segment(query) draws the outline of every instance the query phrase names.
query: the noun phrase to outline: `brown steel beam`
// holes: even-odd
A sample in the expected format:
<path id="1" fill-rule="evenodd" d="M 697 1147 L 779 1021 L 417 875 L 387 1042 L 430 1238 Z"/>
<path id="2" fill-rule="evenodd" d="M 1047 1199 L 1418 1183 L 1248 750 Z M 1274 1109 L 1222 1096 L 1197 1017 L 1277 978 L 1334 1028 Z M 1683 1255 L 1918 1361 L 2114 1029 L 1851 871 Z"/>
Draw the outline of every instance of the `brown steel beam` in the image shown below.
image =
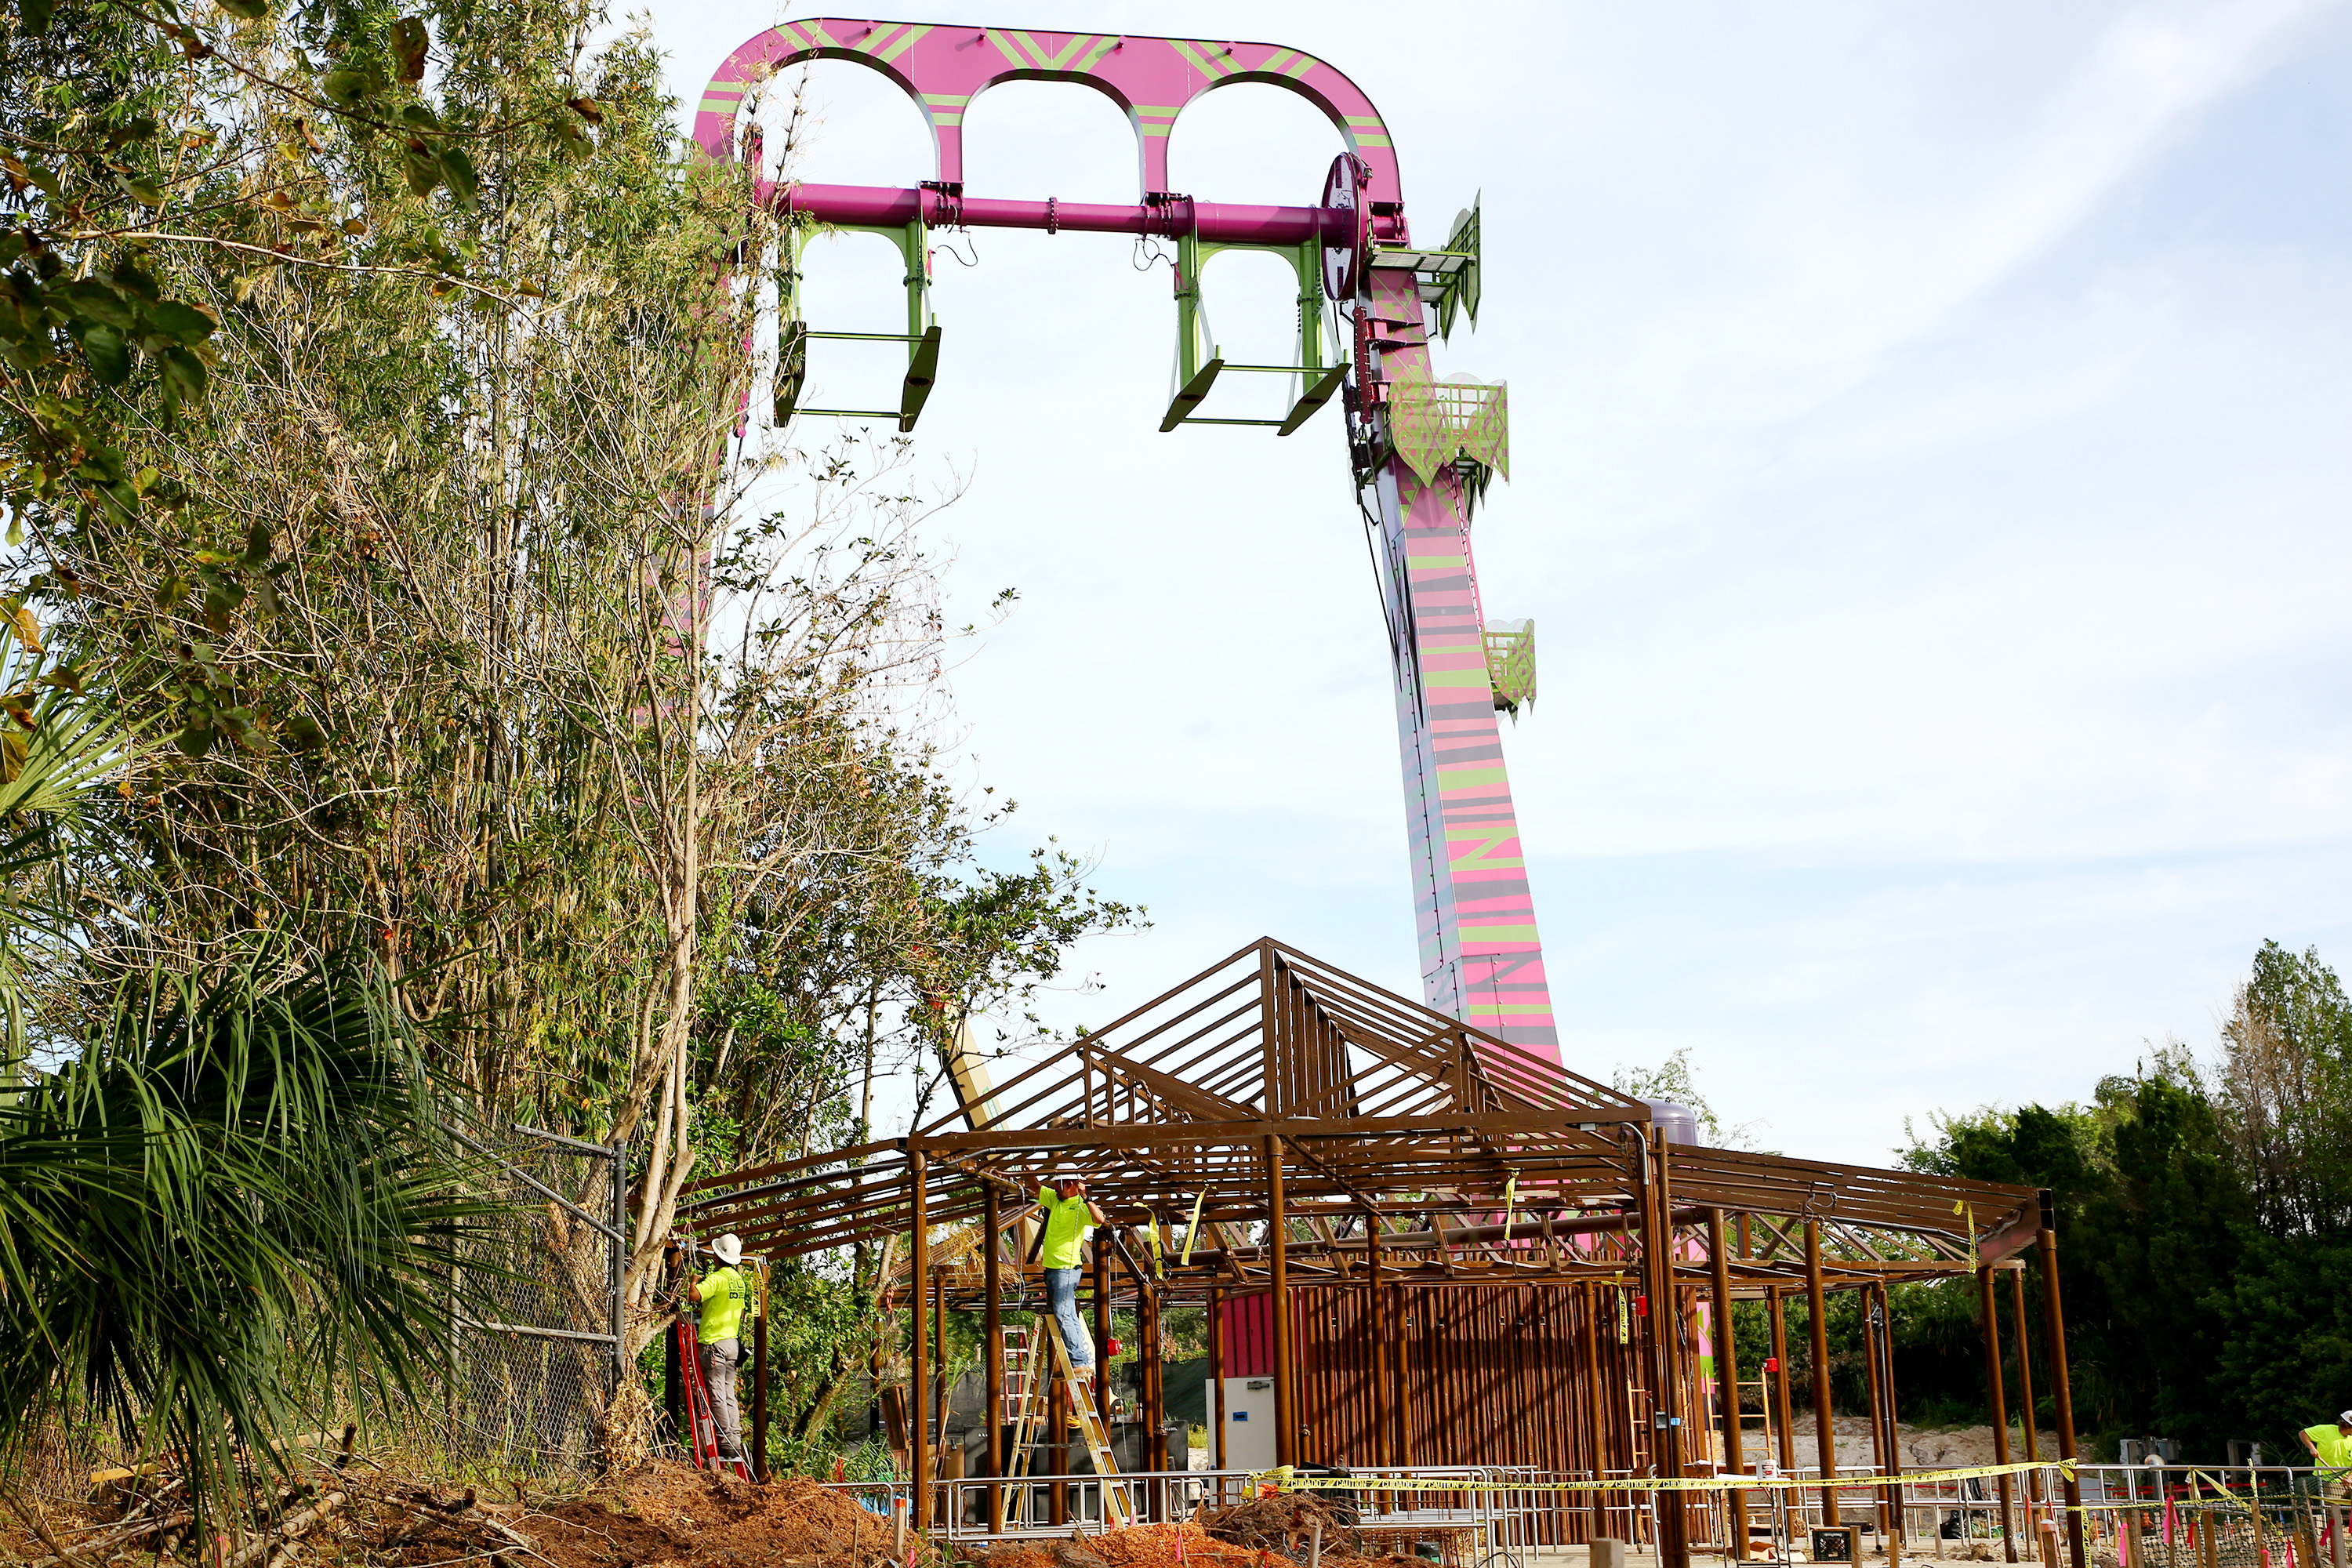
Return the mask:
<path id="1" fill-rule="evenodd" d="M 951 1392 L 947 1376 L 945 1278 L 942 1273 L 929 1289 L 935 1299 L 931 1310 L 933 1399 L 931 1405 L 938 1426 L 935 1468 L 943 1471 Z M 944 1501 L 946 1494 L 943 1489 L 939 1495 L 942 1516 L 937 1522 L 944 1524 Z"/>
<path id="2" fill-rule="evenodd" d="M 769 1310 L 768 1276 L 764 1262 L 760 1271 L 761 1288 L 752 1338 L 753 1372 L 751 1457 L 754 1480 L 764 1485 L 769 1479 L 768 1443 L 770 1409 L 769 1401 Z"/>
<path id="3" fill-rule="evenodd" d="M 1272 1249 L 1271 1265 L 1276 1367 L 1276 1466 L 1291 1465 L 1295 1447 L 1295 1391 L 1287 1249 L 1283 1145 L 1280 1137 L 1270 1135 L 1265 1141 L 1268 1175 L 1268 1221 Z"/>
<path id="4" fill-rule="evenodd" d="M 910 1155 L 908 1163 L 914 1288 L 909 1294 L 910 1331 L 909 1424 L 908 1436 L 914 1525 L 919 1530 L 928 1530 L 930 1517 L 929 1384 L 924 1314 L 929 1279 L 929 1247 L 924 1157 L 919 1150 Z"/>
<path id="5" fill-rule="evenodd" d="M 1590 1442 L 1590 1470 L 1597 1479 L 1608 1467 L 1606 1405 L 1602 1390 L 1600 1347 L 1604 1295 L 1613 1308 L 1621 1294 L 1616 1290 L 1588 1282 L 1579 1293 L 1586 1306 L 1586 1374 Z M 1607 1493 L 1597 1490 L 1591 1495 L 1588 1542 L 1607 1535 Z"/>
<path id="6" fill-rule="evenodd" d="M 1724 1446 L 1726 1470 L 1736 1475 L 1745 1471 L 1739 1397 L 1738 1354 L 1734 1331 L 1727 1231 L 1721 1208 L 1706 1210 L 1713 1289 L 1715 1365 L 1718 1413 Z M 1743 1561 L 1748 1557 L 1746 1491 L 1736 1489 L 1727 1494 L 1727 1547 L 1731 1559 Z"/>
<path id="7" fill-rule="evenodd" d="M 1837 1473 L 1832 1401 L 1825 1297 L 1821 1263 L 1821 1228 L 1818 1221 L 1807 1220 L 1804 1229 L 1812 1392 L 1817 1427 L 1817 1456 L 1823 1485 L 1821 1490 L 1823 1525 L 1833 1526 L 1839 1522 L 1839 1502 L 1833 1482 Z"/>
<path id="8" fill-rule="evenodd" d="M 1977 1270 L 1996 1465 L 2007 1466 L 2010 1454 L 2003 1368 L 1992 1267 L 1987 1264 Z M 2005 1473 L 1997 1478 L 2005 1558 L 2011 1564 L 2019 1561 L 2014 1531 L 2011 1476 Z"/>
<path id="9" fill-rule="evenodd" d="M 1901 1479 L 1903 1467 L 1893 1351 L 1891 1307 L 1885 1284 L 1875 1287 L 1884 1357 L 1883 1380 L 1887 1459 L 1886 1469 L 1891 1480 L 1888 1489 L 1893 1518 L 1893 1551 L 1906 1548 L 1904 1495 Z M 1890 1555 L 1890 1568 L 1894 1568 L 1894 1557 Z"/>
<path id="10" fill-rule="evenodd" d="M 1391 1405 L 1391 1369 L 1394 1363 L 1392 1303 L 1383 1279 L 1383 1241 L 1377 1215 L 1368 1212 L 1365 1217 L 1369 1268 L 1368 1302 L 1373 1323 L 1373 1405 L 1376 1428 L 1374 1454 L 1379 1464 L 1396 1466 Z"/>
<path id="11" fill-rule="evenodd" d="M 987 1435 L 986 1463 L 991 1479 L 1002 1478 L 1007 1470 L 1003 1447 L 1003 1341 L 1002 1313 L 1002 1266 L 1003 1247 L 998 1194 L 992 1187 L 985 1196 L 983 1250 L 983 1335 L 985 1420 Z M 988 1492 L 987 1515 L 992 1530 L 1001 1530 L 1003 1514 L 1003 1489 L 992 1485 Z"/>
<path id="12" fill-rule="evenodd" d="M 2067 1533 L 2071 1568 L 2085 1568 L 2085 1542 L 2082 1521 L 2080 1485 L 2074 1464 L 2077 1455 L 2057 1264 L 2057 1240 L 2053 1195 L 2046 1189 L 2041 1194 L 2042 1224 L 2037 1243 L 2042 1275 L 2046 1323 L 2045 1342 L 2055 1402 L 2061 1459 L 2066 1464 L 2062 1475 L 2067 1510 Z"/>
<path id="13" fill-rule="evenodd" d="M 2024 1290 L 2024 1275 L 2021 1268 L 2011 1270 L 2012 1319 L 2020 1366 L 2022 1436 L 2025 1459 L 2029 1463 L 2038 1462 L 2038 1411 L 2030 1357 L 2030 1338 Z M 2027 1505 L 2024 1521 L 2028 1533 L 2030 1554 L 2038 1554 L 2039 1534 L 2033 1524 L 2033 1508 L 2043 1500 L 2042 1477 L 2038 1470 L 2025 1472 L 2023 1489 Z"/>
<path id="14" fill-rule="evenodd" d="M 1223 1293 L 1213 1286 L 1209 1292 L 1206 1305 L 1209 1352 L 1208 1374 L 1211 1396 L 1205 1404 L 1212 1421 L 1211 1451 L 1213 1467 L 1221 1471 L 1226 1468 L 1226 1427 L 1231 1418 L 1224 1406 L 1223 1371 Z"/>
<path id="15" fill-rule="evenodd" d="M 1771 1335 L 1771 1353 L 1776 1369 L 1771 1394 L 1777 1408 L 1778 1448 L 1780 1468 L 1785 1473 L 1795 1470 L 1792 1405 L 1790 1393 L 1790 1360 L 1788 1349 L 1785 1318 L 1785 1300 L 1781 1289 L 1775 1285 L 1769 1292 Z"/>
<path id="16" fill-rule="evenodd" d="M 1657 1474 L 1670 1479 L 1682 1477 L 1680 1395 L 1677 1362 L 1680 1309 L 1671 1268 L 1674 1237 L 1668 1186 L 1669 1164 L 1664 1137 L 1661 1133 L 1656 1149 L 1644 1151 L 1645 1190 L 1643 1205 L 1643 1268 L 1646 1285 L 1653 1384 L 1653 1453 Z M 1683 1493 L 1672 1490 L 1658 1500 L 1657 1515 L 1663 1527 L 1658 1545 L 1662 1568 L 1689 1568 L 1688 1515 Z"/>
<path id="17" fill-rule="evenodd" d="M 900 1148 L 931 1151 L 1097 1147 L 1105 1149 L 1232 1144 L 1267 1135 L 1294 1139 L 1353 1141 L 1371 1137 L 1415 1135 L 1545 1133 L 1578 1140 L 1571 1146 L 1591 1157 L 1593 1146 L 1573 1131 L 1580 1122 L 1645 1124 L 1646 1113 L 1578 1109 L 1559 1111 L 1458 1111 L 1340 1120 L 1283 1117 L 1247 1121 L 1175 1122 L 1156 1126 L 1120 1124 L 936 1133 L 900 1140 Z"/>
<path id="18" fill-rule="evenodd" d="M 1865 1381 L 1871 1424 L 1874 1468 L 1884 1475 L 1888 1466 L 1890 1436 L 1885 1422 L 1879 1357 L 1880 1304 L 1874 1291 L 1865 1290 L 1862 1298 Z M 1882 1541 L 1885 1541 L 1888 1523 L 1887 1491 L 1882 1488 L 1877 1497 L 1877 1521 Z"/>

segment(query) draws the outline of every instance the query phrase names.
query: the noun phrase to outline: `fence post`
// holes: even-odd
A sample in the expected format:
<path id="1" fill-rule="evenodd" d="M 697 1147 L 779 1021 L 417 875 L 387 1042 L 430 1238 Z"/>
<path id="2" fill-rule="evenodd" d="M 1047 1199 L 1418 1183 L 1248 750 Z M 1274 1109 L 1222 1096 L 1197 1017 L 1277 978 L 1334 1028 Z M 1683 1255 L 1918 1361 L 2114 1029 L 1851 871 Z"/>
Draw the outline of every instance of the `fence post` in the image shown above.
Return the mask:
<path id="1" fill-rule="evenodd" d="M 627 1261 L 625 1245 L 615 1237 L 606 1238 L 609 1259 L 610 1329 L 614 1342 L 612 1384 L 607 1395 L 608 1406 L 626 1384 L 630 1372 L 625 1351 L 624 1289 Z M 625 1142 L 617 1135 L 610 1146 L 612 1164 L 610 1217 L 613 1229 L 621 1237 L 630 1233 L 627 1222 L 627 1164 Z"/>
<path id="2" fill-rule="evenodd" d="M 676 1325 L 672 1325 L 663 1331 L 665 1349 L 665 1413 L 668 1425 L 668 1433 L 671 1443 L 686 1441 L 691 1453 L 690 1435 L 687 1428 L 684 1406 L 683 1374 Z M 675 1248 L 666 1248 L 663 1264 L 666 1277 L 671 1271 L 675 1258 Z"/>

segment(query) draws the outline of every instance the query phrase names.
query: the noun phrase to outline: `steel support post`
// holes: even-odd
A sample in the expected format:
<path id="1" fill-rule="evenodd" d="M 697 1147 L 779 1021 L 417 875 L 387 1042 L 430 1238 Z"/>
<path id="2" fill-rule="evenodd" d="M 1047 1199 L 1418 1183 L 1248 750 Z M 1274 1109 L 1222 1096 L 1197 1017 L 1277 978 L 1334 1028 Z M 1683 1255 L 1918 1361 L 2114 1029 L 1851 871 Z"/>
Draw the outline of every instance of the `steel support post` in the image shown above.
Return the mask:
<path id="1" fill-rule="evenodd" d="M 1141 1469 L 1148 1472 L 1169 1468 L 1157 1381 L 1159 1360 L 1159 1332 L 1156 1299 L 1141 1258 L 1129 1250 L 1121 1257 L 1135 1290 L 1134 1314 L 1138 1378 L 1138 1425 L 1143 1435 Z M 1151 1522 L 1160 1522 L 1160 1487 L 1153 1485 L 1143 1501 L 1143 1518 Z"/>
<path id="2" fill-rule="evenodd" d="M 1622 1300 L 1620 1291 L 1588 1282 L 1580 1287 L 1580 1294 L 1586 1306 L 1586 1386 L 1592 1479 L 1600 1479 L 1609 1464 L 1607 1407 L 1602 1390 L 1601 1346 L 1604 1299 L 1613 1303 Z M 1596 1490 L 1589 1495 L 1589 1541 L 1608 1535 L 1607 1493 Z"/>
<path id="3" fill-rule="evenodd" d="M 1889 1468 L 1892 1436 L 1885 1414 L 1885 1391 L 1880 1359 L 1881 1305 L 1874 1290 L 1866 1288 L 1863 1293 L 1866 1387 L 1870 1408 L 1874 1467 L 1883 1477 Z M 1882 1539 L 1890 1542 L 1890 1489 L 1882 1487 L 1877 1493 L 1876 1507 Z"/>
<path id="4" fill-rule="evenodd" d="M 1372 1320 L 1373 1405 L 1376 1428 L 1373 1449 L 1377 1462 L 1386 1466 L 1397 1465 L 1392 1422 L 1393 1313 L 1383 1275 L 1383 1248 L 1377 1214 L 1368 1208 L 1364 1215 L 1368 1239 L 1369 1279 L 1367 1300 Z"/>
<path id="5" fill-rule="evenodd" d="M 1785 1472 L 1796 1468 L 1793 1430 L 1793 1414 L 1790 1388 L 1790 1360 L 1785 1318 L 1785 1297 L 1781 1287 L 1775 1285 L 1767 1289 L 1770 1319 L 1771 1353 L 1776 1368 L 1769 1392 L 1777 1413 L 1777 1447 L 1780 1468 Z"/>
<path id="6" fill-rule="evenodd" d="M 1708 1241 L 1711 1270 L 1715 1377 L 1727 1474 L 1745 1473 L 1737 1347 L 1733 1331 L 1731 1288 L 1726 1227 L 1720 1207 L 1707 1209 Z M 1727 1495 L 1727 1546 L 1732 1560 L 1747 1558 L 1747 1492 L 1734 1489 Z"/>
<path id="7" fill-rule="evenodd" d="M 752 1336 L 753 1364 L 751 1468 L 754 1480 L 764 1485 L 769 1479 L 768 1453 L 769 1422 L 769 1328 L 767 1271 L 764 1262 L 760 1270 L 761 1287 Z"/>
<path id="8" fill-rule="evenodd" d="M 1990 1265 L 1981 1265 L 1977 1271 L 1996 1464 L 2005 1466 L 2010 1462 L 2010 1452 L 2004 1373 L 1999 1328 L 1993 1268 Z M 2001 1529 L 2006 1562 L 2013 1563 L 2018 1561 L 2012 1514 L 2013 1503 L 2012 1477 L 2005 1473 L 1997 1478 L 1997 1489 L 2001 1515 Z"/>
<path id="9" fill-rule="evenodd" d="M 931 1310 L 933 1397 L 931 1406 L 938 1429 L 935 1464 L 944 1476 L 951 1393 L 947 1375 L 948 1362 L 946 1349 L 947 1283 L 943 1268 L 930 1288 L 933 1297 Z M 945 1524 L 945 1491 L 940 1493 L 941 1516 L 938 1522 Z"/>
<path id="10" fill-rule="evenodd" d="M 1231 1417 L 1224 1405 L 1223 1373 L 1223 1292 L 1213 1286 L 1206 1300 L 1210 1396 L 1205 1403 L 1211 1420 L 1211 1456 L 1213 1468 L 1221 1471 L 1226 1468 L 1226 1446 L 1225 1430 Z"/>
<path id="11" fill-rule="evenodd" d="M 612 1144 L 612 1198 L 607 1217 L 614 1236 L 607 1238 L 609 1311 L 614 1351 L 607 1400 L 616 1397 L 621 1387 L 630 1381 L 634 1371 L 626 1357 L 625 1289 L 627 1246 L 621 1238 L 630 1233 L 627 1212 L 627 1148 L 625 1139 L 617 1136 Z"/>
<path id="12" fill-rule="evenodd" d="M 2029 1463 L 2038 1463 L 2038 1413 L 2030 1353 L 2030 1341 L 2022 1266 L 2010 1269 L 2011 1284 L 2011 1310 L 2021 1376 L 2020 1396 L 2024 1458 Z M 2041 1472 L 2028 1471 L 2022 1489 L 2024 1500 L 2023 1526 L 2029 1541 L 2029 1555 L 2040 1557 L 2039 1507 L 2045 1500 Z"/>
<path id="13" fill-rule="evenodd" d="M 1884 1360 L 1882 1371 L 1888 1475 L 1892 1480 L 1888 1489 L 1893 1513 L 1893 1539 L 1895 1550 L 1908 1550 L 1905 1524 L 1905 1494 L 1902 1481 L 1903 1459 L 1900 1443 L 1897 1394 L 1893 1356 L 1891 1308 L 1884 1282 L 1876 1286 Z"/>
<path id="14" fill-rule="evenodd" d="M 1278 1467 L 1294 1463 L 1297 1417 L 1294 1353 L 1287 1265 L 1287 1236 L 1283 1149 L 1280 1138 L 1269 1135 L 1265 1141 L 1269 1180 L 1269 1223 L 1271 1289 L 1276 1364 L 1274 1370 L 1276 1426 L 1276 1462 Z"/>
<path id="15" fill-rule="evenodd" d="M 2046 1321 L 2046 1353 L 2050 1368 L 2056 1411 L 2061 1459 L 2068 1462 L 2063 1477 L 2069 1557 L 2073 1568 L 2085 1568 L 2086 1554 L 2081 1509 L 2080 1485 L 2072 1463 L 2077 1457 L 2057 1262 L 2057 1243 L 2053 1195 L 2046 1188 L 2041 1193 L 2042 1224 L 2038 1238 L 2039 1258 L 2042 1265 Z"/>
<path id="16" fill-rule="evenodd" d="M 1643 1198 L 1644 1269 L 1654 1374 L 1653 1429 L 1654 1469 L 1662 1479 L 1679 1479 L 1684 1473 L 1681 1447 L 1683 1402 L 1679 1373 L 1680 1304 L 1674 1275 L 1674 1237 L 1666 1141 L 1660 1133 L 1655 1148 L 1647 1153 Z M 1689 1568 L 1688 1511 L 1684 1492 L 1670 1490 L 1660 1496 L 1655 1509 L 1662 1531 L 1658 1545 L 1662 1568 Z"/>
<path id="17" fill-rule="evenodd" d="M 984 1398 L 987 1438 L 986 1463 L 992 1480 L 1005 1475 L 1003 1403 L 1003 1345 L 1001 1291 L 1003 1236 L 1001 1229 L 1001 1196 L 993 1183 L 984 1184 L 982 1262 L 984 1300 L 983 1317 Z M 993 1530 L 1003 1530 L 1003 1489 L 992 1484 L 988 1495 L 987 1515 Z"/>
<path id="18" fill-rule="evenodd" d="M 1047 1429 L 1038 1439 L 1039 1453 L 1049 1457 L 1048 1467 L 1054 1473 L 1066 1475 L 1074 1472 L 1073 1446 L 1069 1440 L 1067 1388 L 1065 1380 L 1055 1374 L 1051 1347 L 1045 1347 L 1045 1358 L 1039 1365 L 1047 1381 Z M 1069 1486 L 1058 1482 L 1050 1487 L 1049 1522 L 1058 1529 L 1068 1524 Z M 1049 1313 L 1041 1324 L 1043 1332 L 1058 1333 L 1059 1328 Z"/>
<path id="19" fill-rule="evenodd" d="M 1821 1228 L 1818 1220 L 1805 1221 L 1805 1252 L 1812 1393 L 1817 1428 L 1817 1458 L 1823 1485 L 1821 1489 L 1822 1524 L 1832 1527 L 1839 1523 L 1839 1502 L 1833 1483 L 1837 1473 L 1826 1316 L 1826 1299 L 1823 1285 Z"/>
<path id="20" fill-rule="evenodd" d="M 1093 1242 L 1090 1271 L 1092 1331 L 1095 1352 L 1095 1376 L 1094 1401 L 1097 1414 L 1107 1424 L 1112 1314 L 1111 1300 L 1110 1238 L 1106 1234 Z"/>
<path id="21" fill-rule="evenodd" d="M 918 1530 L 927 1529 L 930 1514 L 930 1454 L 928 1351 L 924 1317 L 929 1285 L 929 1254 L 926 1155 L 918 1148 L 908 1154 L 911 1246 L 911 1278 L 908 1294 L 910 1372 L 908 1395 L 911 1521 Z"/>
<path id="22" fill-rule="evenodd" d="M 662 1335 L 664 1345 L 664 1405 L 671 1442 L 685 1444 L 688 1456 L 692 1453 L 692 1440 L 686 1423 L 683 1373 L 676 1325 L 665 1325 Z M 663 1285 L 675 1293 L 678 1283 L 677 1248 L 666 1246 L 662 1268 Z"/>

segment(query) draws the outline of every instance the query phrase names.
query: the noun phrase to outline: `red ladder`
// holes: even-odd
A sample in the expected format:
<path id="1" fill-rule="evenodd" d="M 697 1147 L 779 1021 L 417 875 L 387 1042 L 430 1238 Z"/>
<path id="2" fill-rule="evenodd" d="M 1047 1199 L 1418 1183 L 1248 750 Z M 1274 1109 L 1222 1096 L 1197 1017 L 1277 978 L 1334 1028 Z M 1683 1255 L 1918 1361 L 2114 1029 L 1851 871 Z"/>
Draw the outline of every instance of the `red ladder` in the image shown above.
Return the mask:
<path id="1" fill-rule="evenodd" d="M 731 1468 L 747 1481 L 752 1478 L 744 1458 L 723 1459 L 719 1453 L 715 1415 L 699 1363 L 695 1327 L 681 1313 L 675 1325 L 690 1441 L 697 1467 L 708 1469 Z"/>

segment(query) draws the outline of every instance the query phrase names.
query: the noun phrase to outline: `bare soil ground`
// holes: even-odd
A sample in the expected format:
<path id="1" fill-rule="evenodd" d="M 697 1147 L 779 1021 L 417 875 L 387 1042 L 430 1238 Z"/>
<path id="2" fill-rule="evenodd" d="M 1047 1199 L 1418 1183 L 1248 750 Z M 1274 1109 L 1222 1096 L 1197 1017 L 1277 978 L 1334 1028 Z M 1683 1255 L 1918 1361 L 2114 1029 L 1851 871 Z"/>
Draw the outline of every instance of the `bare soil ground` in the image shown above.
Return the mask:
<path id="1" fill-rule="evenodd" d="M 668 1459 L 650 1459 L 619 1478 L 590 1489 L 538 1494 L 527 1486 L 502 1500 L 403 1479 L 363 1458 L 338 1470 L 322 1465 L 317 1477 L 270 1503 L 208 1551 L 193 1539 L 173 1481 L 149 1480 L 80 1502 L 35 1502 L 22 1519 L 0 1510 L 0 1557 L 43 1568 L 891 1568 L 897 1561 L 891 1521 L 806 1479 L 782 1479 L 765 1488 Z M 1427 1568 L 1410 1558 L 1358 1557 L 1353 1535 L 1320 1499 L 1265 1498 L 1186 1525 L 1150 1525 L 1065 1540 L 1023 1542 L 960 1554 L 979 1568 L 1258 1568 L 1307 1558 L 1307 1538 L 1322 1523 L 1324 1568 Z M 949 1568 L 944 1552 L 924 1551 L 916 1568 Z"/>

